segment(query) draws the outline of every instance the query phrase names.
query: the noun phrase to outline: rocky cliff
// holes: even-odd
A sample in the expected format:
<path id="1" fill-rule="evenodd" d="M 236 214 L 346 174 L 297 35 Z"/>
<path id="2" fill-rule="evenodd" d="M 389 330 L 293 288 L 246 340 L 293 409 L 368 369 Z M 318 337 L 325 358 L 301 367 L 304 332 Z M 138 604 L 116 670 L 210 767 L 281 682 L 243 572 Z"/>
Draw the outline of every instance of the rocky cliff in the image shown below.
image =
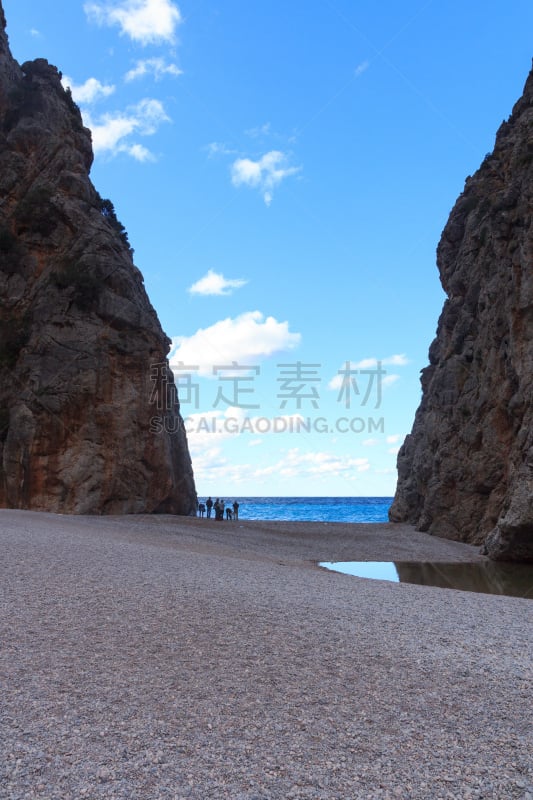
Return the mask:
<path id="1" fill-rule="evenodd" d="M 533 561 L 533 83 L 533 70 L 509 120 L 499 128 L 493 153 L 487 156 L 477 172 L 466 180 L 464 190 L 454 206 L 438 247 L 437 259 L 446 300 L 429 353 L 430 364 L 422 372 L 423 395 L 412 430 L 398 454 L 398 487 L 390 515 L 391 521 L 409 521 L 420 530 L 466 542 L 483 543 L 491 558 Z"/>
<path id="2" fill-rule="evenodd" d="M 19 65 L 11 55 L 5 30 L 5 16 L 0 2 L 0 506 L 77 513 L 165 512 L 187 514 L 194 510 L 196 499 L 191 464 L 173 381 L 166 358 L 170 344 L 147 297 L 140 271 L 134 266 L 126 232 L 117 219 L 111 202 L 101 198 L 88 178 L 93 156 L 90 136 L 69 93 L 63 89 L 57 69 L 42 59 Z"/>

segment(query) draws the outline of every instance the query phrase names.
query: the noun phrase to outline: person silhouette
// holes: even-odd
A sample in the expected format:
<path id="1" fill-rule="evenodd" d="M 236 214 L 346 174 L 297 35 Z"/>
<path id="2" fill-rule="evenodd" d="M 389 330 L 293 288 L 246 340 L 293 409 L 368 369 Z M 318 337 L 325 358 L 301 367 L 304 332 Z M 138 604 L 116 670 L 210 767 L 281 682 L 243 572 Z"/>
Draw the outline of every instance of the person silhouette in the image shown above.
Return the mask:
<path id="1" fill-rule="evenodd" d="M 213 506 L 213 502 L 211 497 L 209 497 L 206 502 L 205 504 L 207 511 L 207 517 L 209 518 L 211 517 L 211 513 Z"/>
<path id="2" fill-rule="evenodd" d="M 239 504 L 236 499 L 233 504 L 233 518 L 236 520 L 238 520 L 239 507 Z"/>

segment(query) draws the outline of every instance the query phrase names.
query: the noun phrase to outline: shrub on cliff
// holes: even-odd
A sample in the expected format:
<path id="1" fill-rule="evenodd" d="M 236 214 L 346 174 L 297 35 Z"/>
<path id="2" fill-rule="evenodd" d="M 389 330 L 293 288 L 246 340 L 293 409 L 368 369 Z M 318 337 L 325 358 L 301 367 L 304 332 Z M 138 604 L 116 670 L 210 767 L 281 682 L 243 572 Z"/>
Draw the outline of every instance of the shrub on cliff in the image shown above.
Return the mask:
<path id="1" fill-rule="evenodd" d="M 102 288 L 100 277 L 89 271 L 78 260 L 67 264 L 60 270 L 52 273 L 52 279 L 57 287 L 63 290 L 72 290 L 72 302 L 79 308 L 84 311 L 88 311 L 94 308 L 98 301 Z"/>
<path id="2" fill-rule="evenodd" d="M 12 369 L 15 365 L 22 349 L 27 344 L 30 333 L 30 327 L 26 318 L 20 319 L 10 314 L 0 320 L 0 369 Z"/>
<path id="3" fill-rule="evenodd" d="M 123 242 L 128 248 L 132 252 L 125 226 L 117 218 L 114 206 L 111 200 L 102 198 L 98 193 L 97 196 L 97 207 L 101 214 L 118 234 Z"/>
<path id="4" fill-rule="evenodd" d="M 40 184 L 31 189 L 19 203 L 15 213 L 18 224 L 20 230 L 26 230 L 32 233 L 38 233 L 44 236 L 49 236 L 55 229 L 58 223 L 57 210 L 53 202 L 53 188 L 46 184 Z"/>

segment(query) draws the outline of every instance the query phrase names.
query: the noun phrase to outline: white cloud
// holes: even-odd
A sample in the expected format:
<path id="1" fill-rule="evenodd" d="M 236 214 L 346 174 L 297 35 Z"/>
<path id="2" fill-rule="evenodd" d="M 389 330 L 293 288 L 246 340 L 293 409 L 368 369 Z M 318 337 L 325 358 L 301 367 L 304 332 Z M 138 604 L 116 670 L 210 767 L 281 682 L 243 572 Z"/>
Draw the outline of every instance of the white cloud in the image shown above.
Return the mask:
<path id="1" fill-rule="evenodd" d="M 141 163 L 152 162 L 156 160 L 155 156 L 148 149 L 139 143 L 131 145 L 122 145 L 119 151 L 129 154 L 133 158 Z"/>
<path id="2" fill-rule="evenodd" d="M 405 354 L 398 354 L 382 359 L 382 363 L 386 365 L 404 366 L 410 363 L 408 359 Z"/>
<path id="3" fill-rule="evenodd" d="M 245 469 L 243 472 L 241 465 L 236 465 L 228 461 L 220 447 L 214 446 L 208 447 L 199 443 L 197 449 L 193 449 L 194 445 L 191 446 L 191 440 L 188 436 L 189 445 L 194 469 L 195 479 L 197 483 L 201 482 L 207 484 L 220 485 L 220 483 L 235 485 L 239 483 L 241 472 L 247 473 Z"/>
<path id="4" fill-rule="evenodd" d="M 213 142 L 208 144 L 205 149 L 207 150 L 209 159 L 219 155 L 234 155 L 238 152 L 234 149 L 230 148 L 224 143 Z"/>
<path id="5" fill-rule="evenodd" d="M 269 122 L 260 126 L 246 130 L 245 135 L 255 139 L 271 135 L 271 123 Z"/>
<path id="6" fill-rule="evenodd" d="M 248 282 L 243 279 L 226 279 L 221 273 L 217 273 L 210 269 L 205 276 L 194 283 L 188 290 L 189 293 L 203 295 L 228 295 L 235 289 L 241 288 Z"/>
<path id="7" fill-rule="evenodd" d="M 237 487 L 249 479 L 253 469 L 249 464 L 237 464 L 227 459 L 220 450 L 213 449 L 213 450 L 200 453 L 197 457 L 193 459 L 195 479 L 198 486 L 201 483 L 205 485 L 232 487 L 233 493 Z"/>
<path id="8" fill-rule="evenodd" d="M 397 444 L 402 439 L 402 435 L 400 434 L 393 434 L 395 435 L 390 435 L 386 437 L 386 442 L 389 444 Z"/>
<path id="9" fill-rule="evenodd" d="M 355 77 L 359 77 L 365 72 L 366 72 L 369 67 L 369 61 L 363 61 L 356 67 L 355 72 Z"/>
<path id="10" fill-rule="evenodd" d="M 307 453 L 295 448 L 290 449 L 280 460 L 267 466 L 259 467 L 246 463 L 236 463 L 226 458 L 221 447 L 208 441 L 208 433 L 205 439 L 200 440 L 188 435 L 195 475 L 198 482 L 229 485 L 233 486 L 237 484 L 249 481 L 259 482 L 263 479 L 272 476 L 281 476 L 285 479 L 292 478 L 301 478 L 311 482 L 321 482 L 324 476 L 353 480 L 370 470 L 370 464 L 367 458 L 353 458 L 325 452 Z"/>
<path id="11" fill-rule="evenodd" d="M 401 378 L 398 374 L 388 374 L 382 378 L 382 387 L 386 387 L 390 386 L 395 383 Z"/>
<path id="12" fill-rule="evenodd" d="M 144 99 L 134 106 L 122 112 L 106 113 L 97 120 L 93 120 L 88 112 L 83 112 L 84 122 L 92 131 L 93 147 L 95 154 L 106 154 L 112 156 L 122 153 L 126 153 L 140 161 L 154 160 L 154 157 L 147 148 L 139 144 L 126 141 L 131 135 L 149 136 L 156 133 L 161 124 L 170 121 L 161 102 L 153 99 Z"/>
<path id="13" fill-rule="evenodd" d="M 227 459 L 223 451 L 224 441 L 241 435 L 239 426 L 247 421 L 246 431 L 252 434 L 258 419 L 264 424 L 266 418 L 246 418 L 244 410 L 240 408 L 228 408 L 224 411 L 214 410 L 187 415 L 182 406 L 188 442 L 197 482 L 234 485 L 253 478 L 257 479 L 261 471 L 249 464 L 243 463 L 239 464 Z M 280 465 L 272 465 L 262 470 L 263 476 L 274 473 Z M 256 447 L 262 444 L 263 438 L 252 438 L 249 443 L 249 447 Z M 286 419 L 288 423 L 296 419 L 296 415 L 289 415 L 278 419 Z"/>
<path id="14" fill-rule="evenodd" d="M 35 28 L 31 28 L 30 31 L 30 35 L 34 38 L 42 38 L 42 34 L 39 30 Z"/>
<path id="15" fill-rule="evenodd" d="M 259 311 L 251 311 L 242 314 L 235 318 L 226 318 L 205 329 L 200 329 L 190 337 L 180 336 L 173 338 L 173 348 L 170 355 L 170 365 L 176 365 L 180 362 L 184 364 L 198 366 L 198 374 L 213 377 L 213 366 L 230 364 L 234 362 L 256 366 L 257 362 L 278 352 L 293 349 L 300 344 L 301 334 L 289 332 L 289 322 L 279 322 L 272 316 L 266 317 Z"/>
<path id="16" fill-rule="evenodd" d="M 256 161 L 246 158 L 239 158 L 233 164 L 231 170 L 232 182 L 235 187 L 245 186 L 259 189 L 267 206 L 271 204 L 274 190 L 283 180 L 299 172 L 302 168 L 288 166 L 288 156 L 280 151 L 272 150 Z"/>
<path id="17" fill-rule="evenodd" d="M 291 448 L 287 454 L 274 468 L 274 472 L 286 477 L 319 476 L 326 474 L 330 476 L 346 477 L 346 473 L 357 473 L 366 472 L 371 468 L 368 458 L 354 458 L 326 452 L 311 452 L 303 453 L 297 448 Z"/>
<path id="18" fill-rule="evenodd" d="M 347 373 L 347 371 L 353 371 L 355 381 L 360 370 L 369 370 L 377 368 L 377 360 L 372 358 L 368 359 L 363 359 L 357 362 L 345 362 L 341 367 L 339 371 L 328 383 L 328 388 L 332 390 L 339 390 L 343 387 L 350 376 Z"/>
<path id="19" fill-rule="evenodd" d="M 93 121 L 89 114 L 84 113 L 84 121 L 91 130 L 92 134 L 93 148 L 96 154 L 108 151 L 113 152 L 117 152 L 120 141 L 131 134 L 135 129 L 135 125 L 133 120 L 130 115 L 117 112 L 113 114 L 108 113 L 101 117 L 99 122 Z"/>
<path id="20" fill-rule="evenodd" d="M 110 0 L 104 0 L 99 2 L 86 2 L 84 6 L 85 12 L 89 19 L 100 25 L 119 26 L 122 34 L 129 36 L 133 40 L 144 45 L 165 42 L 174 42 L 176 29 L 182 21 L 182 17 L 178 7 L 170 0 L 123 0 L 119 2 Z"/>
<path id="21" fill-rule="evenodd" d="M 345 362 L 341 367 L 338 373 L 328 382 L 328 388 L 332 390 L 340 390 L 344 385 L 349 376 L 345 373 L 347 369 L 356 373 L 362 370 L 377 370 L 378 366 L 378 359 L 374 358 L 366 358 L 356 362 Z M 404 366 L 410 362 L 404 354 L 396 354 L 379 360 L 382 368 L 389 365 Z M 386 386 L 390 385 L 398 380 L 400 376 L 396 374 L 384 374 L 381 380 L 382 386 Z M 354 379 L 358 376 L 354 374 Z"/>
<path id="22" fill-rule="evenodd" d="M 252 480 L 257 481 L 273 475 L 280 475 L 284 478 L 303 478 L 310 481 L 314 479 L 321 480 L 326 473 L 329 477 L 355 478 L 358 474 L 366 472 L 371 468 L 367 458 L 353 458 L 325 452 L 309 453 L 303 453 L 297 448 L 292 448 L 283 458 L 276 463 L 263 467 L 254 467 L 248 464 L 232 464 L 222 461 L 220 450 L 211 450 L 210 458 L 205 455 L 210 450 L 204 450 L 199 459 L 194 459 L 195 476 L 205 478 L 206 474 L 198 474 L 205 469 L 211 478 L 213 474 L 229 484 L 225 470 L 230 469 L 233 477 L 231 482 L 240 482 L 244 480 Z"/>
<path id="23" fill-rule="evenodd" d="M 130 82 L 150 74 L 154 76 L 155 80 L 161 80 L 164 76 L 168 75 L 176 77 L 183 73 L 174 63 L 167 64 L 163 58 L 157 57 L 153 58 L 144 60 L 139 60 L 134 68 L 127 72 L 125 76 L 125 81 Z"/>
<path id="24" fill-rule="evenodd" d="M 226 458 L 223 456 L 222 451 L 219 447 L 212 447 L 208 449 L 199 448 L 197 453 L 195 455 L 194 464 L 195 474 L 199 471 L 219 467 L 226 464 Z"/>
<path id="25" fill-rule="evenodd" d="M 196 460 L 205 453 L 221 453 L 218 446 L 224 439 L 228 439 L 232 435 L 229 429 L 224 427 L 224 420 L 227 419 L 228 411 L 224 412 L 213 410 L 202 412 L 197 412 L 187 415 L 186 410 L 182 407 L 182 413 L 185 421 L 188 443 L 191 455 L 195 462 L 194 466 L 196 471 Z"/>
<path id="26" fill-rule="evenodd" d="M 72 79 L 67 76 L 63 76 L 62 83 L 65 88 L 70 87 L 74 101 L 79 104 L 91 104 L 102 98 L 108 97 L 115 92 L 115 86 L 102 84 L 99 80 L 92 78 L 87 79 L 82 85 L 76 85 Z"/>
<path id="27" fill-rule="evenodd" d="M 158 100 L 145 98 L 132 108 L 136 125 L 136 127 L 142 135 L 153 135 L 163 122 L 169 122 L 170 120 L 165 111 L 163 104 Z"/>

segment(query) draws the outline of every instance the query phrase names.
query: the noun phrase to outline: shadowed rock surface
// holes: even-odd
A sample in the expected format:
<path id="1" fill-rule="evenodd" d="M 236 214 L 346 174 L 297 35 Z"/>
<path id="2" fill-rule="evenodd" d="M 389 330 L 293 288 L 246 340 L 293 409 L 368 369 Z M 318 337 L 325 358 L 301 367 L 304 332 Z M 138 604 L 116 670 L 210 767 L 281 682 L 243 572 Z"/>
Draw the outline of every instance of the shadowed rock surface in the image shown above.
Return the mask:
<path id="1" fill-rule="evenodd" d="M 390 513 L 390 520 L 409 522 L 422 531 L 484 546 L 492 559 L 533 561 L 533 71 L 508 121 L 499 128 L 493 153 L 488 155 L 475 175 L 466 180 L 464 191 L 455 204 L 438 246 L 437 257 L 442 285 L 448 297 L 439 320 L 437 334 L 429 352 L 430 365 L 422 371 L 423 396 L 411 433 L 406 439 L 398 455 L 398 487 Z"/>
<path id="2" fill-rule="evenodd" d="M 88 177 L 93 158 L 90 131 L 83 127 L 80 111 L 60 83 L 60 73 L 43 58 L 20 65 L 11 56 L 5 30 L 5 16 L 0 2 L 0 506 L 75 513 L 163 512 L 189 514 L 195 509 L 196 498 L 191 464 L 172 376 L 166 358 L 170 344 L 147 297 L 140 271 L 134 266 L 126 232 L 115 216 L 113 205 L 100 197 Z"/>

